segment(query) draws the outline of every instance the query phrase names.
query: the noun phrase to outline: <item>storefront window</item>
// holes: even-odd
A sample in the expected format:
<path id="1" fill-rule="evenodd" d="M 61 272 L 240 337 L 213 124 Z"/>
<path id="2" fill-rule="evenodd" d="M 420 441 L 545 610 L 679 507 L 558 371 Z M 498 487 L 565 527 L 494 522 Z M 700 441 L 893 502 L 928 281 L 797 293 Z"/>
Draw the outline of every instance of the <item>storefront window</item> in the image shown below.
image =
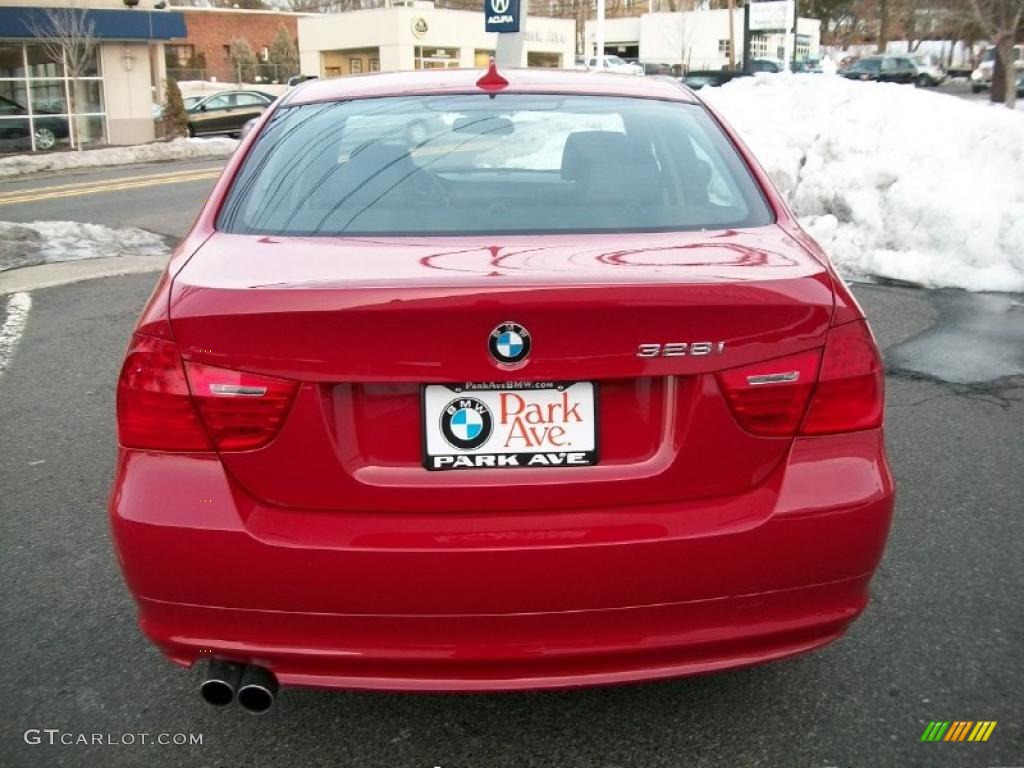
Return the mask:
<path id="1" fill-rule="evenodd" d="M 750 45 L 751 56 L 754 58 L 768 58 L 769 42 L 768 37 L 764 34 L 752 34 Z"/>
<path id="2" fill-rule="evenodd" d="M 86 114 L 96 114 L 104 112 L 102 81 L 97 80 L 80 79 L 72 82 L 76 112 Z"/>
<path id="3" fill-rule="evenodd" d="M 47 54 L 43 46 L 36 44 L 30 44 L 25 46 L 30 78 L 61 78 L 65 77 L 63 63 L 52 60 Z"/>
<path id="4" fill-rule="evenodd" d="M 80 77 L 70 79 L 63 61 L 53 61 L 41 44 L 1 43 L 0 48 L 0 152 L 35 150 L 46 151 L 62 147 L 100 143 L 105 140 L 106 120 L 103 96 L 103 83 L 99 68 L 98 56 L 94 53 Z"/>
<path id="5" fill-rule="evenodd" d="M 527 54 L 527 66 L 530 68 L 561 68 L 561 54 L 535 51 L 529 51 Z"/>
<path id="6" fill-rule="evenodd" d="M 21 44 L 0 44 L 0 78 L 23 78 L 25 74 L 23 53 Z"/>
<path id="7" fill-rule="evenodd" d="M 27 115 L 28 111 L 25 105 L 28 103 L 27 94 L 27 83 L 23 80 L 0 80 L 0 98 L 5 106 L 0 111 L 0 116 L 6 116 L 13 113 Z"/>
<path id="8" fill-rule="evenodd" d="M 418 46 L 415 49 L 415 69 L 447 68 L 457 68 L 459 64 L 459 48 L 422 47 Z"/>
<path id="9" fill-rule="evenodd" d="M 50 114 L 68 114 L 67 92 L 65 86 L 65 80 L 30 80 L 31 105 L 32 111 L 37 114 L 41 113 Z"/>

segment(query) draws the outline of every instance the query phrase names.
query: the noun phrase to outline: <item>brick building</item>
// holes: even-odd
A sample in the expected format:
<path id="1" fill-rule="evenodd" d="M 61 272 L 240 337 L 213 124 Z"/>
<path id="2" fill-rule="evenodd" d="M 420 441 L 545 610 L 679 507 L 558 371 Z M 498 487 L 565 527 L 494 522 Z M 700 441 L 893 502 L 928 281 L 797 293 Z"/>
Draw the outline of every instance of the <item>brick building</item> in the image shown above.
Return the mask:
<path id="1" fill-rule="evenodd" d="M 298 73 L 294 72 L 275 72 L 269 61 L 270 47 L 279 29 L 284 26 L 293 40 L 297 40 L 297 19 L 306 14 L 276 11 L 248 10 L 225 8 L 175 8 L 184 15 L 187 37 L 165 45 L 167 75 L 177 80 L 214 80 L 231 83 L 237 79 L 229 53 L 232 40 L 242 38 L 248 41 L 260 64 L 259 69 L 262 80 L 277 81 Z"/>

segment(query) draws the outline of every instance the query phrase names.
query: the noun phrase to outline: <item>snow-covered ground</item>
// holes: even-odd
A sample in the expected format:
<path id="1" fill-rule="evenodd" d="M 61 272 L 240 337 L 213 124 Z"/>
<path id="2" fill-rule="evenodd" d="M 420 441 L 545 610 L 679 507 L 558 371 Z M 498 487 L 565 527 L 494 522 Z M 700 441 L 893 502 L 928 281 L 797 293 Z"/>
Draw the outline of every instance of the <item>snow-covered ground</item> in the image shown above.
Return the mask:
<path id="1" fill-rule="evenodd" d="M 0 222 L 0 271 L 46 263 L 104 257 L 141 256 L 167 256 L 170 252 L 168 240 L 161 235 L 131 227 L 111 227 L 95 224 L 65 221 L 38 221 L 26 223 Z"/>
<path id="2" fill-rule="evenodd" d="M 874 276 L 904 280 L 932 287 L 947 286 L 971 290 L 1024 291 L 1024 114 L 982 102 L 965 100 L 904 85 L 853 82 L 821 75 L 776 75 L 740 79 L 720 88 L 703 89 L 700 94 L 736 128 L 789 201 L 802 223 L 829 253 L 839 269 L 849 277 Z"/>
<path id="3" fill-rule="evenodd" d="M 165 142 L 157 142 L 132 146 L 114 147 L 92 150 L 18 155 L 0 158 L 0 179 L 31 173 L 94 167 L 114 166 L 148 162 L 227 157 L 232 154 L 238 144 L 237 139 L 219 138 L 180 138 Z"/>

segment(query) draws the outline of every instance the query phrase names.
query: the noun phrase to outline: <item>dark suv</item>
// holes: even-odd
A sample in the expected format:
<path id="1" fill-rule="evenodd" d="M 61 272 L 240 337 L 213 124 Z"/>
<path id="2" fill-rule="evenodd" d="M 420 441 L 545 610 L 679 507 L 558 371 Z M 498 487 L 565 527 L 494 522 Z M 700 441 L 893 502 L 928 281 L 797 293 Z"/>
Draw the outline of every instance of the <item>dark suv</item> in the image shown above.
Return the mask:
<path id="1" fill-rule="evenodd" d="M 865 57 L 859 60 L 850 67 L 840 70 L 838 74 L 849 79 L 871 81 L 905 83 L 916 83 L 918 75 L 918 69 L 914 62 L 909 56 L 901 55 L 880 55 Z"/>

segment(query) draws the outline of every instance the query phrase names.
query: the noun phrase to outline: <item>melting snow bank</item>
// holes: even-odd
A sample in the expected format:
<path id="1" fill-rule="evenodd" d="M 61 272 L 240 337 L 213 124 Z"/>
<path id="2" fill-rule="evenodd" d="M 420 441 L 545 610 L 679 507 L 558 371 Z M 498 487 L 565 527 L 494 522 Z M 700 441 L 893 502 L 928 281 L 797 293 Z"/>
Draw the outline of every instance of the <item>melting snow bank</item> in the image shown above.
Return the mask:
<path id="1" fill-rule="evenodd" d="M 976 291 L 1024 291 L 1024 114 L 901 85 L 853 82 L 821 75 L 780 75 L 738 79 L 720 88 L 705 89 L 700 93 L 736 128 L 782 191 L 805 227 L 829 253 L 839 269 L 849 276 L 875 276 L 908 281 L 931 287 L 958 287 Z"/>
<path id="2" fill-rule="evenodd" d="M 28 223 L 0 222 L 0 271 L 47 263 L 104 257 L 145 256 L 168 256 L 171 251 L 166 237 L 148 231 L 130 227 L 111 228 L 103 225 L 60 221 L 39 221 Z"/>
<path id="3" fill-rule="evenodd" d="M 31 173 L 93 167 L 115 166 L 139 163 L 191 159 L 217 158 L 230 156 L 238 145 L 238 141 L 230 138 L 178 138 L 171 141 L 121 147 L 115 147 L 77 152 L 71 151 L 46 154 L 19 155 L 0 158 L 0 178 L 16 176 Z"/>

